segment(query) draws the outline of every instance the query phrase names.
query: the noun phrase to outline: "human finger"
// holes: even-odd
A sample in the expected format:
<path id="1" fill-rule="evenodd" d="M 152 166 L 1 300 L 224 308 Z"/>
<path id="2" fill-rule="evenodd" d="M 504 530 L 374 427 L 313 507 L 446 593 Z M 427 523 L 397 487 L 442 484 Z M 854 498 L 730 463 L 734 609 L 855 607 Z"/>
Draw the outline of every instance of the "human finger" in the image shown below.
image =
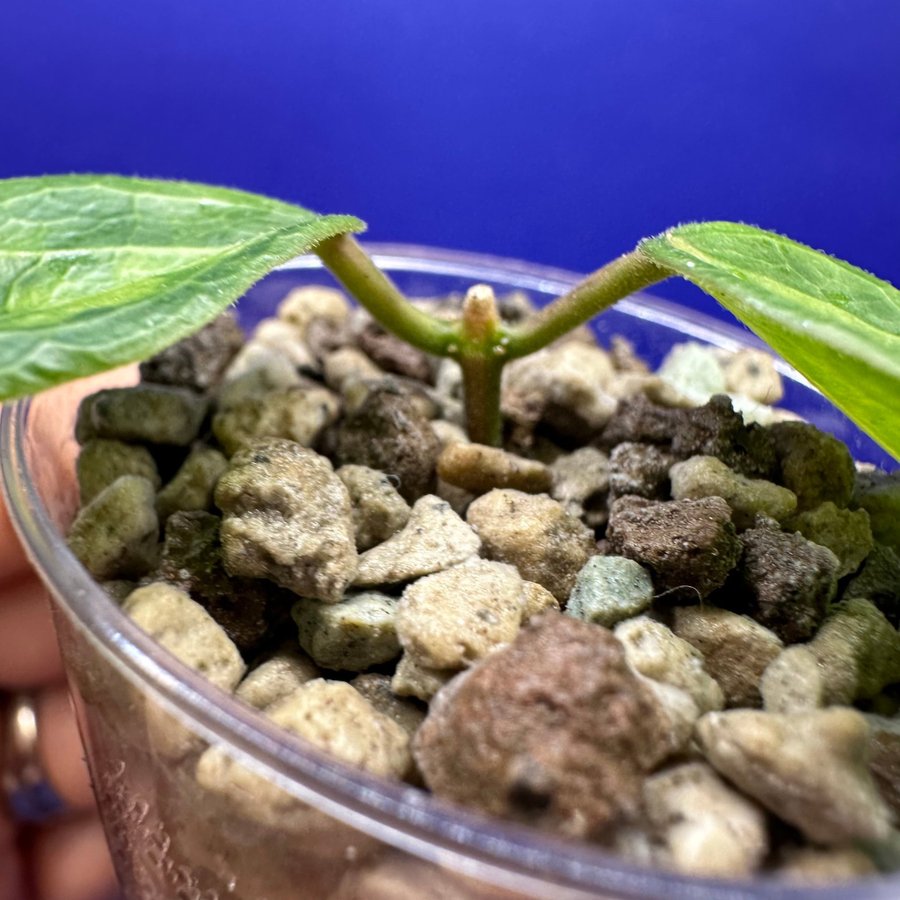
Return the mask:
<path id="1" fill-rule="evenodd" d="M 90 783 L 90 779 L 73 707 L 66 687 L 61 684 L 43 691 L 36 700 L 38 728 L 38 752 L 44 772 L 51 786 L 68 810 L 89 810 L 95 805 Z"/>
<path id="2" fill-rule="evenodd" d="M 23 689 L 61 680 L 63 671 L 51 615 L 47 590 L 36 576 L 31 574 L 6 582 L 0 582 L 0 687 L 7 689 Z"/>
<path id="3" fill-rule="evenodd" d="M 0 499 L 0 585 L 7 580 L 19 577 L 30 570 L 30 564 L 15 532 L 4 504 Z"/>
<path id="4" fill-rule="evenodd" d="M 0 900 L 25 900 L 24 871 L 22 867 L 21 852 L 18 841 L 18 826 L 12 819 L 2 795 L 0 793 Z M 0 714 L 0 748 L 5 747 L 6 738 L 4 717 Z"/>
<path id="5" fill-rule="evenodd" d="M 81 817 L 41 829 L 34 835 L 29 852 L 29 866 L 36 900 L 110 900 L 117 895 L 116 879 L 102 827 L 96 817 Z"/>
<path id="6" fill-rule="evenodd" d="M 0 900 L 25 900 L 25 893 L 24 872 L 16 828 L 4 811 L 0 811 Z"/>

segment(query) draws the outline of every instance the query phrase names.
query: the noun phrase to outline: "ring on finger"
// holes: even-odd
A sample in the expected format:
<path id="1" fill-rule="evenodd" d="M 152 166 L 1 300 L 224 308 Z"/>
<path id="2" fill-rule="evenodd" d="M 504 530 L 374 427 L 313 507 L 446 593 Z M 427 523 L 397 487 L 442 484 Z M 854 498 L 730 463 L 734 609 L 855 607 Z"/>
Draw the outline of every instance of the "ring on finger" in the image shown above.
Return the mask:
<path id="1" fill-rule="evenodd" d="M 20 692 L 0 697 L 0 715 L 2 722 L 0 733 L 3 737 L 3 744 L 0 748 L 0 786 L 13 817 L 19 821 L 37 823 L 58 815 L 65 806 L 48 780 L 41 761 L 38 746 L 38 721 L 35 698 L 30 693 Z"/>

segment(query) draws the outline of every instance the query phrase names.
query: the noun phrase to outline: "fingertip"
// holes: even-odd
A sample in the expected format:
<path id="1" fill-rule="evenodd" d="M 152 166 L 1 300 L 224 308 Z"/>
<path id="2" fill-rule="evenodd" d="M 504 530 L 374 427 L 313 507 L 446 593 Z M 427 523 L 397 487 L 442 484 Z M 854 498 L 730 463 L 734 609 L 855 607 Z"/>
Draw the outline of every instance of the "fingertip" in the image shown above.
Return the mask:
<path id="1" fill-rule="evenodd" d="M 43 769 L 52 787 L 69 810 L 90 810 L 95 802 L 90 783 L 90 778 L 74 711 L 67 689 L 64 685 L 59 685 L 42 692 L 37 700 L 38 734 L 38 747 Z"/>
<path id="2" fill-rule="evenodd" d="M 13 527 L 4 503 L 0 500 L 0 549 L 0 584 L 7 580 L 19 577 L 30 569 L 30 564 L 20 543 L 17 535 Z"/>
<path id="3" fill-rule="evenodd" d="M 96 818 L 82 817 L 42 829 L 36 834 L 30 849 L 31 870 L 36 900 L 96 900 L 118 896 L 116 877 L 101 824 Z"/>
<path id="4" fill-rule="evenodd" d="M 25 689 L 63 679 L 63 669 L 54 628 L 47 589 L 36 576 L 28 575 L 12 581 L 0 583 L 0 686 L 9 689 Z"/>

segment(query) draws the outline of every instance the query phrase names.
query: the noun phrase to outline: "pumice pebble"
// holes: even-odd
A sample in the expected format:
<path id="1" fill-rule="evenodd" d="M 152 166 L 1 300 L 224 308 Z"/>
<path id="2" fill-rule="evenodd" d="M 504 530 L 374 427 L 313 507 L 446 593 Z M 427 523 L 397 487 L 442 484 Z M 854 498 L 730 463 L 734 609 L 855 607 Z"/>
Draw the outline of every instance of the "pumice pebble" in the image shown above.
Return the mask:
<path id="1" fill-rule="evenodd" d="M 390 661 L 400 654 L 396 625 L 398 599 L 375 590 L 346 595 L 339 603 L 324 603 L 303 598 L 293 605 L 292 616 L 297 626 L 300 645 L 319 666 L 332 670 L 362 672 L 376 665 Z"/>
<path id="2" fill-rule="evenodd" d="M 358 567 L 353 583 L 356 588 L 399 583 L 447 569 L 477 554 L 482 544 L 473 530 L 453 510 L 447 502 L 434 495 L 426 495 L 415 503 L 404 527 L 385 541 L 360 555 Z"/>
<path id="3" fill-rule="evenodd" d="M 406 653 L 424 668 L 439 669 L 464 668 L 515 638 L 524 615 L 523 581 L 514 566 L 483 560 L 477 560 L 418 580 L 406 588 L 399 602 L 396 621 L 397 633 Z"/>
<path id="4" fill-rule="evenodd" d="M 515 565 L 523 577 L 544 586 L 562 603 L 572 590 L 578 572 L 596 551 L 593 534 L 579 519 L 572 515 L 558 502 L 545 495 L 532 495 L 510 489 L 495 489 L 475 500 L 468 509 L 467 521 L 483 543 L 484 554 L 490 559 Z"/>
<path id="5" fill-rule="evenodd" d="M 218 481 L 214 500 L 223 513 L 221 536 L 225 564 L 229 574 L 270 579 L 300 595 L 331 602 L 339 601 L 356 574 L 357 556 L 349 495 L 327 459 L 308 449 L 286 439 L 270 438 L 254 443 L 237 453 L 231 460 L 228 472 Z"/>
<path id="6" fill-rule="evenodd" d="M 608 627 L 644 612 L 651 604 L 654 594 L 654 588 L 649 572 L 636 562 L 625 557 L 612 555 L 602 556 L 592 556 L 578 573 L 566 606 L 565 614 Z"/>
<path id="7" fill-rule="evenodd" d="M 409 506 L 399 493 L 390 477 L 379 471 L 365 466 L 347 465 L 337 468 L 336 473 L 349 491 L 357 548 L 361 553 L 385 541 L 399 531 L 408 522 L 411 511 Z"/>
<path id="8" fill-rule="evenodd" d="M 696 733 L 703 753 L 720 773 L 781 818 L 799 828 L 809 840 L 819 844 L 840 845 L 856 841 L 883 842 L 891 833 L 891 814 L 880 797 L 865 762 L 870 730 L 861 712 L 848 708 L 836 707 L 802 713 L 783 714 L 752 710 L 737 710 L 709 713 L 698 722 Z"/>
<path id="9" fill-rule="evenodd" d="M 439 692 L 414 740 L 414 755 L 428 787 L 441 797 L 574 837 L 600 837 L 617 820 L 637 815 L 643 777 L 667 752 L 662 719 L 656 699 L 628 668 L 622 647 L 608 630 L 550 612 L 523 629 L 514 643 L 486 657 Z"/>
<path id="10" fill-rule="evenodd" d="M 144 575 L 154 566 L 158 553 L 157 545 L 159 524 L 155 508 L 155 492 L 153 483 L 140 475 L 123 475 L 99 492 L 77 515 L 70 528 L 67 538 L 69 547 L 82 564 L 99 580 L 136 578 Z"/>

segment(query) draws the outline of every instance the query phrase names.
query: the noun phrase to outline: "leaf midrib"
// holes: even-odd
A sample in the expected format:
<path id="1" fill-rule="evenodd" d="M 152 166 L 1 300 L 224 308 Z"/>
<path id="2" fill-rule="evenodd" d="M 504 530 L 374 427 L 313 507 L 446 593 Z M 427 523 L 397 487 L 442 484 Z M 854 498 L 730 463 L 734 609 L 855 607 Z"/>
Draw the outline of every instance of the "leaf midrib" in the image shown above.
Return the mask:
<path id="1" fill-rule="evenodd" d="M 165 198 L 166 202 L 186 203 L 193 207 L 200 206 L 216 206 L 229 208 L 280 211 L 278 207 L 284 207 L 284 215 L 289 215 L 291 209 L 311 214 L 310 210 L 260 195 L 256 196 L 235 190 L 234 195 L 240 196 L 242 202 L 236 202 L 232 198 L 225 199 L 213 198 L 198 191 L 191 196 L 159 188 L 166 182 L 154 182 L 155 191 L 137 190 L 134 185 L 126 180 L 116 184 L 105 183 L 105 179 L 118 176 L 85 176 L 77 181 L 56 181 L 51 178 L 46 185 L 28 192 L 28 200 L 50 193 L 63 194 L 91 187 L 103 192 L 126 195 L 132 198 L 144 197 L 153 200 Z M 4 198 L 0 192 L 0 207 L 22 199 L 22 194 L 12 193 Z M 185 186 L 193 192 L 198 187 L 192 182 L 173 181 L 173 185 Z M 25 178 L 9 180 L 13 182 L 33 182 L 39 179 Z M 232 191 L 233 189 L 208 186 L 210 190 Z M 66 180 L 67 175 L 58 177 Z"/>
<path id="2" fill-rule="evenodd" d="M 125 250 L 150 255 L 165 255 L 173 253 L 180 255 L 213 255 L 250 244 L 258 235 L 255 235 L 239 242 L 228 244 L 213 244 L 204 246 L 174 245 L 161 246 L 136 244 L 108 246 L 99 245 L 92 247 L 55 248 L 51 250 L 8 250 L 0 249 L 0 258 L 9 257 L 20 257 L 25 258 L 38 257 L 45 261 L 60 258 L 70 259 L 82 256 L 93 256 L 99 253 L 107 253 L 112 256 Z M 260 233 L 265 235 L 277 233 L 283 229 L 272 229 Z"/>
<path id="3" fill-rule="evenodd" d="M 181 274 L 190 273 L 194 276 L 215 265 L 230 253 L 246 249 L 251 245 L 263 243 L 278 235 L 288 233 L 294 228 L 303 227 L 299 225 L 267 230 L 249 239 L 227 245 L 218 250 L 206 248 L 206 252 L 199 254 L 202 258 L 160 273 L 146 276 L 128 281 L 117 288 L 89 293 L 93 301 L 90 308 L 78 309 L 78 313 L 105 307 L 108 299 L 118 298 L 123 294 L 153 283 L 167 280 L 177 273 Z M 41 310 L 28 310 L 23 313 L 14 309 L 7 312 L 6 317 L 18 327 L 29 324 L 30 320 L 41 326 L 41 318 L 48 315 Z M 81 295 L 64 302 L 60 301 L 55 304 L 52 311 L 54 322 L 59 311 L 82 306 L 85 295 Z M 147 302 L 147 297 L 143 295 L 125 304 Z"/>

